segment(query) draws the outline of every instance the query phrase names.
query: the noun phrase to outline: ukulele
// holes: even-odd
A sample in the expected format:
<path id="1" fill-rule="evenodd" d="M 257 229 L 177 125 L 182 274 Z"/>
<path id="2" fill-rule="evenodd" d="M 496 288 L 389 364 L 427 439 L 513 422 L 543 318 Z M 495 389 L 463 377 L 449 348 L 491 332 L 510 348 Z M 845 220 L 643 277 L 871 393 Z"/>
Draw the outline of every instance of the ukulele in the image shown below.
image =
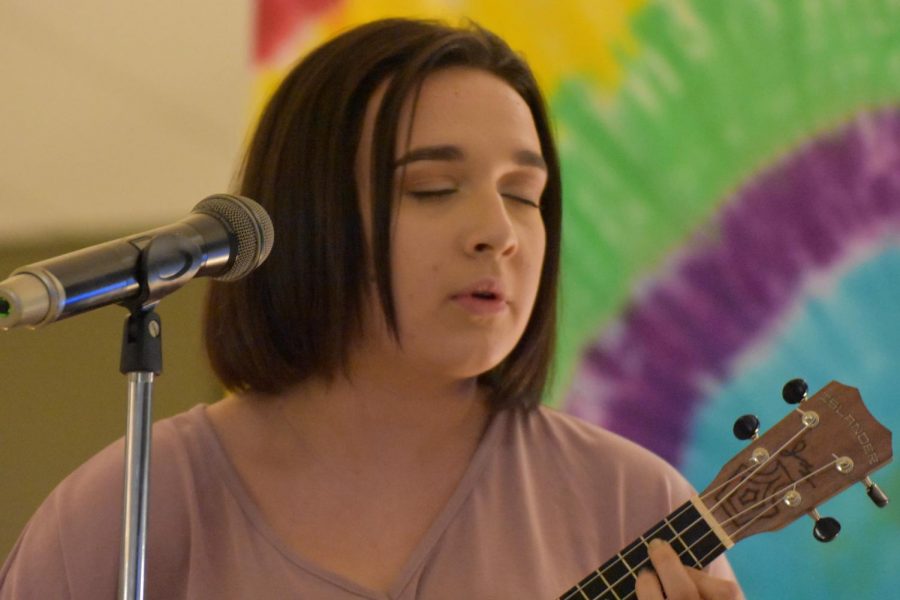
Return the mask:
<path id="1" fill-rule="evenodd" d="M 815 520 L 814 537 L 821 542 L 831 541 L 840 532 L 840 524 L 834 518 L 819 516 L 817 506 L 857 482 L 862 481 L 871 500 L 880 508 L 888 504 L 888 498 L 868 476 L 892 459 L 891 432 L 875 420 L 864 405 L 857 389 L 833 381 L 812 396 L 807 398 L 807 385 L 802 379 L 794 379 L 785 384 L 782 397 L 796 408 L 762 436 L 758 435 L 759 421 L 754 415 L 744 415 L 735 422 L 734 433 L 740 439 L 752 440 L 750 445 L 727 462 L 709 486 L 686 502 L 560 596 L 558 600 L 630 600 L 635 598 L 635 580 L 639 571 L 649 564 L 647 545 L 651 539 L 660 538 L 670 543 L 685 565 L 701 569 L 737 542 L 754 534 L 780 529 L 807 513 Z"/>

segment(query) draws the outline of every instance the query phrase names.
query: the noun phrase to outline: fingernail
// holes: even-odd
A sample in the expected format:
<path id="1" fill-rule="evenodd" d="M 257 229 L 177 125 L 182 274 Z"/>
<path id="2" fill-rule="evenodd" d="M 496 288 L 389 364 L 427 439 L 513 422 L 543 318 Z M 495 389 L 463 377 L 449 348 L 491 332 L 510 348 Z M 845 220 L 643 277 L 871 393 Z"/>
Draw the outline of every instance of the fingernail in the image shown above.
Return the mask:
<path id="1" fill-rule="evenodd" d="M 665 543 L 664 541 L 658 538 L 653 538 L 649 543 L 649 547 L 652 548 L 658 548 L 662 547 Z"/>

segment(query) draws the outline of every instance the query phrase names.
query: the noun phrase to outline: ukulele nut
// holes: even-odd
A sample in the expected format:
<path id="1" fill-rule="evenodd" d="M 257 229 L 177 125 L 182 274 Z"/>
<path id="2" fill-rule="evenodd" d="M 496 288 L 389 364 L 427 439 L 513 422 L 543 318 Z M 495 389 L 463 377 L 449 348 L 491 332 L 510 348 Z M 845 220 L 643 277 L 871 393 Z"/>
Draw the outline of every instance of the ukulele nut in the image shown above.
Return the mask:
<path id="1" fill-rule="evenodd" d="M 796 507 L 800 505 L 802 498 L 801 494 L 795 490 L 789 490 L 785 495 L 783 499 L 784 504 L 791 508 Z"/>
<path id="2" fill-rule="evenodd" d="M 816 427 L 819 423 L 820 418 L 818 414 L 814 411 L 807 411 L 803 413 L 802 420 L 803 425 L 808 428 L 812 428 Z"/>
<path id="3" fill-rule="evenodd" d="M 753 450 L 752 455 L 749 461 L 751 465 L 757 465 L 761 464 L 765 462 L 769 459 L 769 453 L 764 447 L 759 447 Z"/>
<path id="4" fill-rule="evenodd" d="M 853 470 L 854 466 L 854 461 L 850 457 L 844 456 L 836 459 L 836 467 L 839 472 L 844 474 L 849 473 Z"/>

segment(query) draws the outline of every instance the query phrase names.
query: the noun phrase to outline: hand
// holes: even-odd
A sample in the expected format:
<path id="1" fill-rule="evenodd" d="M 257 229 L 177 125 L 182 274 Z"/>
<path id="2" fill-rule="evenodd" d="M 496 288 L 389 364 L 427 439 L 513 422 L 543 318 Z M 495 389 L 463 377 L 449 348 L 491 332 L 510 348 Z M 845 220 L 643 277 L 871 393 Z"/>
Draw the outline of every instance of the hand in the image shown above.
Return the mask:
<path id="1" fill-rule="evenodd" d="M 738 585 L 733 581 L 716 578 L 701 571 L 684 566 L 670 545 L 660 540 L 652 540 L 649 545 L 649 556 L 656 574 L 650 569 L 643 569 L 638 576 L 634 587 L 638 600 L 661 600 L 665 598 L 672 600 L 737 600 L 740 596 Z"/>

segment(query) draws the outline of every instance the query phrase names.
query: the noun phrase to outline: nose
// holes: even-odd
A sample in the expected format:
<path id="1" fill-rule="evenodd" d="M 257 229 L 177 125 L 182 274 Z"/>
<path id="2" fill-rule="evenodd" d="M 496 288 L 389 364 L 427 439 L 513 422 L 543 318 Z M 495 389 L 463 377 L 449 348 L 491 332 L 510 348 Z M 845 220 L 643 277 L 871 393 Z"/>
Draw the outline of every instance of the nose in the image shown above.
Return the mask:
<path id="1" fill-rule="evenodd" d="M 498 256 L 509 256 L 515 253 L 518 247 L 518 236 L 504 199 L 498 192 L 487 194 L 481 194 L 473 200 L 476 207 L 471 214 L 471 220 L 465 243 L 467 252 L 474 256 L 489 254 Z"/>

